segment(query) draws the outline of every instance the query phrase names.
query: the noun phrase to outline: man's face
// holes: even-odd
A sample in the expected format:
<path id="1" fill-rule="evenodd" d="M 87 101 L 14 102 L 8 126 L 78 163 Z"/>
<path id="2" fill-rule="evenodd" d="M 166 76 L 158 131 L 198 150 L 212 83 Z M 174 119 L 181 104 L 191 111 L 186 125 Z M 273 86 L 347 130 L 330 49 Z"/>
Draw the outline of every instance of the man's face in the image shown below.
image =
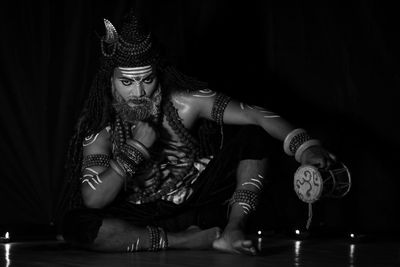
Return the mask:
<path id="1" fill-rule="evenodd" d="M 146 67 L 130 68 L 115 68 L 111 81 L 112 85 L 112 91 L 114 98 L 114 103 L 113 105 L 117 113 L 126 120 L 131 122 L 147 120 L 157 120 L 159 112 L 159 107 L 161 100 L 161 90 L 156 77 L 151 66 L 144 66 Z"/>
<path id="2" fill-rule="evenodd" d="M 129 68 L 125 68 L 119 67 L 115 68 L 112 78 L 111 78 L 113 94 L 117 101 L 120 102 L 121 98 L 126 101 L 135 99 L 139 99 L 143 97 L 147 97 L 151 98 L 158 85 L 158 81 L 153 70 L 151 66 L 146 66 L 144 67 Z"/>

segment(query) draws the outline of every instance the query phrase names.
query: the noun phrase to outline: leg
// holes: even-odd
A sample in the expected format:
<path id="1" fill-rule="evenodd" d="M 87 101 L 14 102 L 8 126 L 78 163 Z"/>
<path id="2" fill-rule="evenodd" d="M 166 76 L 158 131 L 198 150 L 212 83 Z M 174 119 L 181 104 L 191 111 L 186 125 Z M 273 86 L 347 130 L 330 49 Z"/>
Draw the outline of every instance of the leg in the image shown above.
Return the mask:
<path id="1" fill-rule="evenodd" d="M 221 237 L 213 243 L 213 247 L 218 250 L 234 253 L 241 253 L 255 255 L 256 253 L 256 249 L 252 241 L 245 238 L 244 231 L 246 224 L 246 220 L 251 210 L 248 206 L 235 202 L 231 206 L 228 222 Z M 267 163 L 267 159 L 263 159 L 259 160 L 242 160 L 239 164 L 237 172 L 237 183 L 236 190 L 247 190 L 255 193 L 259 195 L 261 192 L 264 185 L 264 180 Z"/>
<path id="2" fill-rule="evenodd" d="M 219 201 L 222 196 L 233 199 L 232 194 L 235 196 L 242 194 L 258 197 L 261 193 L 264 185 L 268 166 L 268 160 L 276 149 L 279 144 L 261 128 L 257 126 L 246 126 L 241 128 L 236 137 L 229 141 L 215 159 L 217 164 L 210 165 L 211 181 L 211 185 L 207 186 L 207 190 L 201 190 L 206 194 L 200 199 L 215 199 L 218 195 Z M 244 238 L 244 230 L 249 213 L 255 209 L 255 205 L 251 206 L 241 201 L 231 201 L 228 220 L 221 238 L 216 240 L 213 244 L 214 249 L 235 253 L 255 254 L 256 250 L 251 241 Z M 235 173 L 229 174 L 233 169 L 237 169 Z M 209 193 L 206 192 L 217 192 L 217 194 Z"/>
<path id="3" fill-rule="evenodd" d="M 212 243 L 220 234 L 220 229 L 216 227 L 205 230 L 201 230 L 196 227 L 190 227 L 184 231 L 176 233 L 170 232 L 160 231 L 160 239 L 151 238 L 150 229 L 145 227 L 138 227 L 125 220 L 113 218 L 102 218 L 98 210 L 84 209 L 70 213 L 64 223 L 64 237 L 66 241 L 76 246 L 92 250 L 107 252 L 131 252 L 147 250 L 153 247 L 151 240 L 158 240 L 157 244 L 162 248 L 167 246 L 172 249 L 202 249 L 211 248 Z M 153 230 L 161 229 L 153 227 Z"/>
<path id="4" fill-rule="evenodd" d="M 151 246 L 148 229 L 134 226 L 125 221 L 117 219 L 105 219 L 102 226 L 100 227 L 98 235 L 91 246 L 91 249 L 102 251 L 113 252 L 111 251 L 121 252 L 125 251 L 130 252 L 148 250 Z M 220 229 L 216 227 L 205 230 L 201 230 L 197 227 L 193 226 L 185 230 L 177 233 L 167 232 L 163 232 L 161 239 L 168 240 L 168 248 L 173 249 L 206 249 L 211 248 L 213 241 L 220 236 Z"/>

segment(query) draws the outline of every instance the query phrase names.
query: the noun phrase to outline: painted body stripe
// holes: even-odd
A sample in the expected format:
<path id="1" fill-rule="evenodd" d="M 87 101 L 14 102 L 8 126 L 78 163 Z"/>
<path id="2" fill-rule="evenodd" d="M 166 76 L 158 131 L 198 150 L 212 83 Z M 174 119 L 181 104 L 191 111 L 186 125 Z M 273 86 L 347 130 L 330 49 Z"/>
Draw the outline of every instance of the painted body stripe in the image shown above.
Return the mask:
<path id="1" fill-rule="evenodd" d="M 138 67 L 132 67 L 134 68 L 128 67 L 118 67 L 118 69 L 120 69 L 122 71 L 141 71 L 150 69 L 153 67 L 150 65 L 146 65 L 148 66 Z"/>
<path id="2" fill-rule="evenodd" d="M 85 137 L 83 144 L 83 146 L 87 146 L 93 144 L 96 140 L 100 133 L 97 133 L 97 134 L 93 136 L 93 134 L 87 137 Z"/>
<path id="3" fill-rule="evenodd" d="M 197 94 L 192 96 L 199 97 L 212 97 L 216 95 L 216 93 L 212 93 L 214 94 L 204 95 L 199 95 Z"/>
<path id="4" fill-rule="evenodd" d="M 259 189 L 260 191 L 261 189 L 261 187 L 255 183 L 251 182 L 246 182 L 241 185 L 243 186 L 248 185 L 252 185 Z"/>
<path id="5" fill-rule="evenodd" d="M 87 167 L 87 168 L 84 169 L 87 170 L 88 170 L 92 172 L 97 175 L 99 174 L 99 173 L 92 169 Z"/>
<path id="6" fill-rule="evenodd" d="M 82 184 L 85 182 L 87 182 L 92 189 L 95 190 L 97 189 L 93 186 L 93 185 L 88 179 L 84 179 L 82 182 Z"/>
<path id="7" fill-rule="evenodd" d="M 260 184 L 261 185 L 262 185 L 261 181 L 257 179 L 252 178 L 251 180 L 256 182 Z"/>
<path id="8" fill-rule="evenodd" d="M 199 92 L 207 94 L 208 93 L 212 93 L 213 91 L 209 89 L 200 89 Z"/>
<path id="9" fill-rule="evenodd" d="M 199 97 L 211 97 L 216 95 L 216 92 L 213 91 L 209 89 L 201 89 L 203 90 L 198 90 L 199 93 L 202 93 L 200 94 L 196 94 L 192 96 Z"/>
<path id="10" fill-rule="evenodd" d="M 280 118 L 280 116 L 278 115 L 270 115 L 266 116 L 262 116 L 265 118 Z"/>

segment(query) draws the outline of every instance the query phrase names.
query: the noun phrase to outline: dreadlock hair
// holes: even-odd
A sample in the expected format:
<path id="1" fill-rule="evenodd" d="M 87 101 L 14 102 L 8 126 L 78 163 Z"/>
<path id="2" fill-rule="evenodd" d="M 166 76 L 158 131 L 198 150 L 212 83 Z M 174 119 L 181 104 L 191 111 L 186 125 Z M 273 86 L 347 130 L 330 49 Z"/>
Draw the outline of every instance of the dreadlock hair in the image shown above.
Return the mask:
<path id="1" fill-rule="evenodd" d="M 81 166 L 83 154 L 82 149 L 83 140 L 87 136 L 98 132 L 105 127 L 107 123 L 111 121 L 114 115 L 114 112 L 111 105 L 112 99 L 110 84 L 110 79 L 113 69 L 108 61 L 100 62 L 100 67 L 94 77 L 90 88 L 88 97 L 84 104 L 84 106 L 80 115 L 73 134 L 70 140 L 67 152 L 65 167 L 65 176 L 59 201 L 57 215 L 59 221 L 65 211 L 82 206 L 82 200 L 80 188 L 79 178 L 81 174 Z"/>

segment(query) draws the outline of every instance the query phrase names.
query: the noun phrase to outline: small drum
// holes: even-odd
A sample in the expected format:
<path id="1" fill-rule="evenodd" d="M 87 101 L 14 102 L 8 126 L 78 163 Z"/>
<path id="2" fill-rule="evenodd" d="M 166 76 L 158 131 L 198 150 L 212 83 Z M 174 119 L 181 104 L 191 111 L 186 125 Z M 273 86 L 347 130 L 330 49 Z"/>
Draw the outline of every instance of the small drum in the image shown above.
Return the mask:
<path id="1" fill-rule="evenodd" d="M 336 163 L 335 165 L 326 170 L 319 169 L 311 165 L 303 165 L 298 168 L 294 175 L 294 189 L 300 200 L 309 204 L 313 203 L 323 197 L 340 198 L 345 196 L 350 191 L 351 183 L 351 177 L 348 168 L 342 163 Z"/>

